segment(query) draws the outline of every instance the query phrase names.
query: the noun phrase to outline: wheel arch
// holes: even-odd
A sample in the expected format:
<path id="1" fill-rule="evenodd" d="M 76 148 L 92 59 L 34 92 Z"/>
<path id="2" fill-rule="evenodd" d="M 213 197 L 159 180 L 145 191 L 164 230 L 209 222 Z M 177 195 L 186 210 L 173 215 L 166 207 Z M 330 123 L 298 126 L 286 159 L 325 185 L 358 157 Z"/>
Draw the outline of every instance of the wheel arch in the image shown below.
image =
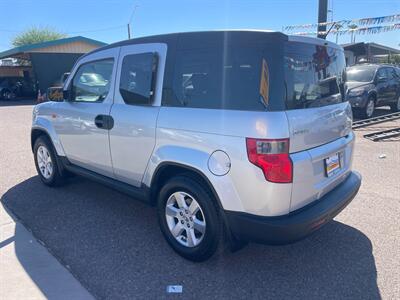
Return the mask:
<path id="1" fill-rule="evenodd" d="M 50 140 L 58 156 L 65 156 L 65 152 L 52 123 L 48 116 L 46 111 L 42 112 L 42 110 L 46 110 L 46 106 L 40 105 L 35 105 L 33 112 L 33 120 L 31 130 L 31 146 L 33 151 L 34 142 L 39 135 L 45 134 Z"/>
<path id="2" fill-rule="evenodd" d="M 55 149 L 57 155 L 60 156 L 64 156 L 64 152 L 62 148 L 60 143 L 57 141 L 55 142 L 52 134 L 48 132 L 45 128 L 36 126 L 31 129 L 31 147 L 32 153 L 34 150 L 34 145 L 37 139 L 41 136 L 45 136 L 49 139 L 52 144 L 54 149 Z"/>
<path id="3" fill-rule="evenodd" d="M 185 175 L 200 181 L 204 186 L 206 186 L 213 196 L 219 209 L 223 209 L 221 202 L 217 193 L 211 182 L 208 178 L 202 171 L 195 168 L 191 166 L 180 163 L 169 161 L 164 161 L 157 166 L 155 170 L 151 180 L 150 191 L 150 202 L 153 206 L 156 203 L 159 190 L 161 189 L 164 183 L 165 183 L 171 178 L 175 176 L 185 174 Z"/>
<path id="4" fill-rule="evenodd" d="M 368 94 L 368 98 L 371 97 L 375 98 L 374 99 L 375 105 L 377 102 L 377 91 L 375 90 L 371 90 Z"/>

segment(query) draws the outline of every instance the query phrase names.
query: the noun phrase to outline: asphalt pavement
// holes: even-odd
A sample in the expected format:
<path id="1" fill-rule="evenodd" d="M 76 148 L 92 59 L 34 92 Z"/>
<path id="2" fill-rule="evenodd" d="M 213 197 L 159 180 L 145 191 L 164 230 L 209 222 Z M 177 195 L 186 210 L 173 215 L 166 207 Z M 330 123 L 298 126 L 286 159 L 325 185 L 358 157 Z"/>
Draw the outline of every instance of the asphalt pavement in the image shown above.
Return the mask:
<path id="1" fill-rule="evenodd" d="M 97 299 L 147 299 L 176 297 L 180 298 L 241 299 L 247 298 L 262 299 L 400 299 L 400 293 L 400 170 L 400 141 L 374 143 L 361 137 L 364 131 L 357 132 L 354 168 L 362 173 L 363 179 L 361 190 L 354 200 L 336 219 L 308 238 L 295 244 L 284 246 L 270 246 L 251 244 L 236 253 L 222 252 L 205 263 L 193 263 L 185 260 L 174 253 L 164 240 L 158 228 L 155 209 L 113 190 L 80 177 L 72 178 L 64 187 L 52 188 L 44 186 L 36 174 L 30 147 L 30 127 L 32 105 L 11 105 L 0 107 L 0 191 L 1 201 L 18 219 L 50 252 Z M 171 295 L 167 293 L 167 285 L 182 285 L 182 293 Z M 40 281 L 35 274 L 30 274 L 40 289 Z M 384 159 L 378 157 L 385 153 Z"/>

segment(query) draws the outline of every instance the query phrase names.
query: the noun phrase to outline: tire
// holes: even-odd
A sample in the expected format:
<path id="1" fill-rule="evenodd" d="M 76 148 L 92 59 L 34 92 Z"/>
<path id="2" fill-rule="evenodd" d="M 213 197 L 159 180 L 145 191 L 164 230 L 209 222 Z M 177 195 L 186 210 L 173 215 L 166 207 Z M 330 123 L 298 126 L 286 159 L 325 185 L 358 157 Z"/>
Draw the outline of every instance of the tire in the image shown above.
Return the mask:
<path id="1" fill-rule="evenodd" d="M 12 91 L 8 90 L 4 90 L 6 91 L 3 91 L 2 98 L 5 100 L 9 100 L 7 101 L 13 100 L 15 99 L 15 95 Z"/>
<path id="2" fill-rule="evenodd" d="M 361 118 L 367 119 L 365 118 L 370 118 L 373 116 L 375 109 L 375 100 L 374 96 L 369 96 L 366 103 L 365 107 L 361 108 L 359 112 Z"/>
<path id="3" fill-rule="evenodd" d="M 400 111 L 400 95 L 395 103 L 391 103 L 390 106 L 392 112 L 396 112 Z"/>
<path id="4" fill-rule="evenodd" d="M 60 170 L 57 156 L 53 146 L 50 140 L 45 136 L 41 136 L 36 139 L 34 146 L 34 156 L 35 166 L 38 174 L 40 178 L 43 183 L 49 186 L 58 186 L 62 184 L 65 180 L 65 174 Z"/>
<path id="5" fill-rule="evenodd" d="M 161 231 L 169 245 L 180 255 L 189 260 L 196 262 L 204 261 L 211 257 L 217 250 L 219 243 L 223 243 L 223 226 L 220 218 L 215 200 L 208 188 L 191 177 L 183 175 L 179 175 L 171 179 L 161 188 L 157 202 L 158 214 L 158 218 Z M 191 214 L 190 210 L 194 208 L 198 203 L 198 208 L 196 214 Z M 177 228 L 175 236 L 171 233 Z M 183 201 L 185 205 L 177 205 Z M 196 203 L 193 205 L 193 198 Z M 187 210 L 185 214 L 185 207 Z M 189 233 L 193 230 L 192 234 Z"/>

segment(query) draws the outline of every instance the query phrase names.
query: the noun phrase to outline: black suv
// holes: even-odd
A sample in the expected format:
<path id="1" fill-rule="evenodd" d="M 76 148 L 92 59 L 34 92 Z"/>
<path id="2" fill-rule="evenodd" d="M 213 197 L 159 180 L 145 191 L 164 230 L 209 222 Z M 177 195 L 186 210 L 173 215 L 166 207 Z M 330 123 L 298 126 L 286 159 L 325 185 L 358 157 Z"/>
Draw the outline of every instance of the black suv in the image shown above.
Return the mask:
<path id="1" fill-rule="evenodd" d="M 389 105 L 392 111 L 396 112 L 400 110 L 400 69 L 389 65 L 366 64 L 364 65 L 358 65 L 347 68 L 346 73 L 346 78 L 347 98 L 351 104 L 354 112 L 358 116 L 364 118 L 371 118 L 374 112 L 375 107 Z"/>

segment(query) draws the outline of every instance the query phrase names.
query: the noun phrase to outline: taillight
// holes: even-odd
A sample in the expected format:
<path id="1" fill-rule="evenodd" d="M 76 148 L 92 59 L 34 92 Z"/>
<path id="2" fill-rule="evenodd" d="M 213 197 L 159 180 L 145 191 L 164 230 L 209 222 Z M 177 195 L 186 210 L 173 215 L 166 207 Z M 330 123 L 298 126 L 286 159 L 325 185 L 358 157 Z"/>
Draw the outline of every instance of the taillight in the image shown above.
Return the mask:
<path id="1" fill-rule="evenodd" d="M 260 139 L 246 138 L 247 152 L 249 161 L 260 168 L 261 168 L 267 181 L 278 183 L 288 183 L 292 182 L 292 162 L 289 156 L 289 139 Z"/>

